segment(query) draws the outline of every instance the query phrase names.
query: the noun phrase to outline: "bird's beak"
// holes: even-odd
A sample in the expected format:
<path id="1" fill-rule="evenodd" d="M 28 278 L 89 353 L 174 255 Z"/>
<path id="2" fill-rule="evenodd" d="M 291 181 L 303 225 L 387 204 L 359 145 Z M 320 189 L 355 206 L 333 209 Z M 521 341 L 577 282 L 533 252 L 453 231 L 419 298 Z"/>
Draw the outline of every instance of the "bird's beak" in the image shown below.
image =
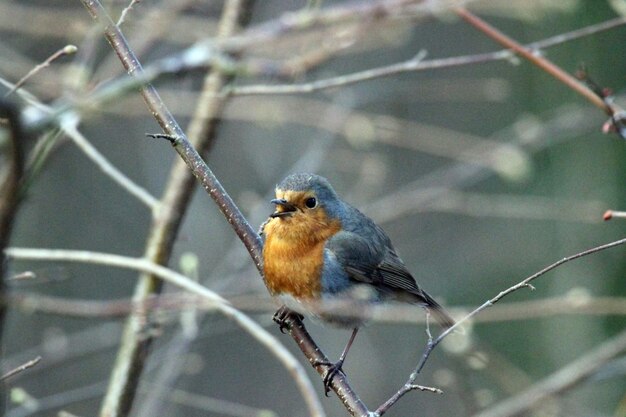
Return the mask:
<path id="1" fill-rule="evenodd" d="M 277 206 L 275 212 L 269 216 L 273 218 L 291 216 L 296 210 L 296 206 L 295 206 L 284 199 L 274 199 L 270 201 Z"/>

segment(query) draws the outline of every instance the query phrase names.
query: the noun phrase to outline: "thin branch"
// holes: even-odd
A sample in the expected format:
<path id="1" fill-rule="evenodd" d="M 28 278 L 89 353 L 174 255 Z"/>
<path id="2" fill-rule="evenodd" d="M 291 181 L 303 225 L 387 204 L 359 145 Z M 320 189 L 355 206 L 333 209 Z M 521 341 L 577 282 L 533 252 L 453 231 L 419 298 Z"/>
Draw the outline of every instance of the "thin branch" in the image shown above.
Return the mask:
<path id="1" fill-rule="evenodd" d="M 185 406 L 195 408 L 211 414 L 215 414 L 238 417 L 279 417 L 274 411 L 267 409 L 260 409 L 251 407 L 246 405 L 193 393 L 179 389 L 175 389 L 168 393 L 171 401 Z"/>
<path id="2" fill-rule="evenodd" d="M 123 9 L 117 22 L 117 26 L 120 27 L 125 21 L 127 15 L 132 9 L 133 11 L 133 7 L 141 2 L 141 0 L 131 0 L 128 6 Z"/>
<path id="3" fill-rule="evenodd" d="M 476 28 L 484 33 L 495 41 L 508 48 L 537 66 L 555 78 L 599 108 L 609 115 L 616 113 L 616 109 L 608 105 L 590 89 L 575 78 L 547 59 L 534 51 L 529 49 L 503 33 L 466 9 L 462 8 L 455 9 L 457 15 Z"/>
<path id="4" fill-rule="evenodd" d="M 428 330 L 427 331 L 429 338 L 427 346 L 420 361 L 415 369 L 411 374 L 408 380 L 403 387 L 399 390 L 376 410 L 376 415 L 379 416 L 383 414 L 410 390 L 406 388 L 413 385 L 433 350 L 444 338 L 454 331 L 471 318 L 479 313 L 486 308 L 491 306 L 507 295 L 521 288 L 527 288 L 534 289 L 530 283 L 535 279 L 565 263 L 579 258 L 588 255 L 626 243 L 626 238 L 620 240 L 596 247 L 590 249 L 562 259 L 552 264 L 538 272 L 530 276 L 519 283 L 501 292 L 494 297 L 459 320 L 452 326 L 441 333 L 437 338 L 433 339 Z M 623 337 L 626 338 L 626 332 Z"/>
<path id="5" fill-rule="evenodd" d="M 153 86 L 147 85 L 141 89 L 144 100 L 166 134 L 177 138 L 177 142 L 174 147 L 181 157 L 191 169 L 193 173 L 214 200 L 224 215 L 246 247 L 258 270 L 262 273 L 262 243 L 260 238 L 249 224 L 215 176 L 193 147 L 176 121 L 160 98 Z M 132 52 L 121 32 L 113 23 L 99 1 L 81 0 L 94 19 L 104 26 L 105 36 L 118 55 L 127 71 L 134 77 L 142 76 L 143 71 L 139 62 Z M 342 384 L 340 378 L 335 378 L 333 385 L 340 398 L 346 398 L 349 403 L 360 404 L 359 411 L 367 412 L 367 409 L 346 384 Z M 319 349 L 302 326 L 290 332 L 296 340 L 309 340 L 309 349 L 319 354 Z M 293 373 L 299 375 L 300 389 L 305 391 L 305 385 L 311 383 L 303 378 L 304 372 L 297 362 L 292 368 Z M 304 394 L 308 404 L 312 407 L 314 396 Z M 305 392 L 313 392 L 307 388 Z"/>
<path id="6" fill-rule="evenodd" d="M 262 261 L 261 256 L 261 242 L 254 230 L 247 222 L 242 214 L 213 173 L 190 143 L 183 131 L 152 85 L 147 84 L 140 90 L 145 102 L 159 124 L 167 134 L 177 138 L 175 149 L 191 169 L 196 177 L 214 200 L 224 215 L 246 247 L 259 270 L 261 270 Z M 131 50 L 121 31 L 114 24 L 100 3 L 96 1 L 81 0 L 93 18 L 104 27 L 105 36 L 117 54 L 128 73 L 134 78 L 140 78 L 143 74 L 143 68 Z"/>
<path id="7" fill-rule="evenodd" d="M 326 26 L 345 24 L 352 22 L 369 21 L 387 19 L 406 19 L 431 16 L 444 10 L 459 2 L 448 0 L 433 2 L 425 2 L 421 0 L 378 0 L 376 1 L 353 1 L 321 9 L 306 9 L 295 12 L 288 12 L 273 20 L 259 24 L 236 36 L 216 42 L 216 46 L 225 51 L 232 52 L 240 52 L 261 44 L 267 43 L 296 31 L 303 31 Z M 463 5 L 471 0 L 463 0 Z"/>
<path id="8" fill-rule="evenodd" d="M 414 57 L 407 61 L 387 66 L 370 69 L 341 76 L 319 80 L 307 83 L 282 85 L 256 85 L 226 88 L 223 93 L 229 95 L 246 95 L 307 93 L 343 86 L 349 85 L 365 81 L 416 70 L 426 56 L 426 51 L 422 50 Z"/>
<path id="9" fill-rule="evenodd" d="M 602 366 L 622 353 L 626 350 L 626 330 L 602 344 L 590 352 L 579 358 L 522 392 L 497 404 L 478 414 L 473 417 L 512 417 L 532 408 L 548 398 L 572 388 L 594 373 Z"/>
<path id="10" fill-rule="evenodd" d="M 603 220 L 607 221 L 612 219 L 615 218 L 626 218 L 626 212 L 624 211 L 608 210 L 604 213 L 603 218 Z"/>
<path id="11" fill-rule="evenodd" d="M 510 59 L 514 54 L 509 48 L 496 52 L 428 60 L 425 60 L 425 51 L 420 52 L 417 56 L 407 61 L 344 75 L 305 83 L 277 85 L 250 85 L 235 87 L 227 87 L 222 94 L 243 96 L 268 94 L 279 95 L 285 94 L 308 93 L 322 90 L 350 85 L 356 83 L 407 72 L 414 72 L 428 70 L 450 68 L 466 65 L 472 65 L 494 61 Z M 622 17 L 606 21 L 525 45 L 524 47 L 537 55 L 539 50 L 551 47 L 618 27 L 626 24 L 626 17 Z"/>
<path id="12" fill-rule="evenodd" d="M 1 376 L 0 377 L 0 381 L 3 381 L 16 375 L 38 364 L 41 360 L 41 356 L 39 356 L 27 362 L 12 370 Z"/>
<path id="13" fill-rule="evenodd" d="M 134 182 L 129 178 L 102 155 L 84 136 L 78 129 L 74 120 L 65 117 L 60 124 L 65 134 L 67 134 L 81 151 L 108 177 L 114 181 L 130 194 L 136 198 L 154 212 L 160 207 L 160 202 L 144 188 Z"/>
<path id="14" fill-rule="evenodd" d="M 17 90 L 26 83 L 26 81 L 43 69 L 49 67 L 51 63 L 61 57 L 74 54 L 77 50 L 77 47 L 73 45 L 68 45 L 63 48 L 59 50 L 54 53 L 43 62 L 37 65 L 32 69 L 25 75 L 5 94 L 5 98 L 9 96 Z"/>
<path id="15" fill-rule="evenodd" d="M 219 295 L 185 276 L 163 266 L 154 263 L 142 258 L 133 258 L 111 254 L 83 251 L 35 249 L 27 248 L 10 248 L 5 251 L 5 255 L 13 259 L 76 262 L 111 266 L 118 268 L 131 269 L 157 276 L 161 279 L 198 296 L 215 305 L 215 309 L 231 319 L 273 354 L 285 367 L 297 383 L 300 390 L 307 402 L 315 401 L 311 398 L 317 398 L 315 391 L 302 366 L 294 356 L 272 335 L 247 316 L 233 307 Z"/>
<path id="16" fill-rule="evenodd" d="M 158 207 L 159 201 L 148 192 L 145 188 L 134 182 L 129 178 L 102 155 L 80 132 L 77 127 L 77 120 L 73 117 L 65 117 L 59 122 L 60 130 L 73 140 L 77 147 L 108 176 L 125 190 L 143 203 L 154 212 Z M 27 166 L 27 175 L 21 185 L 27 189 L 41 169 L 42 165 L 49 155 L 51 150 L 56 143 L 60 132 L 55 130 L 46 134 L 50 137 L 45 137 L 40 140 L 32 157 Z M 50 114 L 54 112 L 52 108 L 41 102 L 35 97 L 20 89 L 17 93 L 27 97 L 23 97 L 33 106 L 43 113 Z M 15 85 L 0 79 L 1 82 L 15 90 Z"/>
<path id="17" fill-rule="evenodd" d="M 461 326 L 461 324 L 470 319 L 485 309 L 492 306 L 504 297 L 522 288 L 534 289 L 530 282 L 550 271 L 566 263 L 582 257 L 621 245 L 626 244 L 626 238 L 595 247 L 564 258 L 546 267 L 518 283 L 501 292 L 477 308 L 461 319 L 453 326 L 442 333 L 428 345 L 416 370 L 419 373 L 425 364 L 432 350 L 447 336 Z"/>

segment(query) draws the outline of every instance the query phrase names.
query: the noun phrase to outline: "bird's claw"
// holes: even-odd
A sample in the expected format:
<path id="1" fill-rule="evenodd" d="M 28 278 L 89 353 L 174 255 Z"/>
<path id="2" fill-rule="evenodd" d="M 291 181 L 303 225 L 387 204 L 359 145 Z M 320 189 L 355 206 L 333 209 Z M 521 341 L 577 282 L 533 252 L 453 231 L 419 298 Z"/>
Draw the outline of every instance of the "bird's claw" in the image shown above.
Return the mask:
<path id="1" fill-rule="evenodd" d="M 282 334 L 286 333 L 285 330 L 289 330 L 291 323 L 288 322 L 291 317 L 296 316 L 301 320 L 305 317 L 289 309 L 285 306 L 281 306 L 276 312 L 273 317 L 273 321 L 277 323 Z"/>
<path id="2" fill-rule="evenodd" d="M 334 363 L 333 362 L 317 360 L 313 362 L 313 366 L 326 366 L 327 368 L 326 372 L 324 376 L 323 381 L 325 394 L 328 398 L 328 395 L 331 390 L 331 386 L 333 379 L 339 372 L 343 372 L 342 366 L 344 361 L 340 360 Z"/>

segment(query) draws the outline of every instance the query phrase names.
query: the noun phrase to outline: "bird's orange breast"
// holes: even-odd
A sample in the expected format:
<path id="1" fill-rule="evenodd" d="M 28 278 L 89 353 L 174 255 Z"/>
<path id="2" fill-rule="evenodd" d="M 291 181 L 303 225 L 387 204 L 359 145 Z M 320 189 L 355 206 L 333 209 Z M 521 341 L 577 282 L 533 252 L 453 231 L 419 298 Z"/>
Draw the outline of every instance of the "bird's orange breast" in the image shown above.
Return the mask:
<path id="1" fill-rule="evenodd" d="M 272 295 L 289 294 L 298 299 L 314 299 L 320 296 L 321 290 L 321 278 L 324 259 L 324 246 L 327 240 L 341 229 L 341 223 L 337 220 L 328 220 L 321 209 L 317 216 L 297 214 L 292 218 L 283 219 L 279 218 L 272 219 L 266 224 L 264 231 L 266 238 L 263 251 L 265 283 Z"/>

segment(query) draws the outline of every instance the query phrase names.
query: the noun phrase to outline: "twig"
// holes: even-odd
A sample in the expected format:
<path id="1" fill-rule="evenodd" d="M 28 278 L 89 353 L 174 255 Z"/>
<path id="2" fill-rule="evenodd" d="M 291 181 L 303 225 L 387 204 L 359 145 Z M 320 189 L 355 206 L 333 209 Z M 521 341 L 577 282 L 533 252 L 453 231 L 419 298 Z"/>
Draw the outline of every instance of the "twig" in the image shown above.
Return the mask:
<path id="1" fill-rule="evenodd" d="M 236 87 L 230 87 L 224 90 L 223 94 L 236 95 L 286 94 L 307 93 L 343 86 L 406 72 L 412 72 L 437 69 L 450 68 L 466 65 L 471 65 L 493 61 L 511 59 L 512 53 L 510 49 L 490 53 L 426 60 L 424 51 L 407 61 L 354 73 L 300 84 L 270 85 L 251 85 Z M 577 39 L 621 26 L 626 24 L 626 18 L 622 17 L 596 24 L 525 45 L 524 48 L 534 51 L 562 44 Z"/>
<path id="2" fill-rule="evenodd" d="M 102 155 L 84 136 L 77 128 L 75 121 L 65 117 L 60 124 L 65 134 L 69 136 L 75 144 L 104 174 L 110 178 L 154 212 L 160 207 L 160 202 L 144 188 L 134 182 L 129 178 Z"/>
<path id="3" fill-rule="evenodd" d="M 581 357 L 524 391 L 474 416 L 475 417 L 513 417 L 535 406 L 544 400 L 559 393 L 572 388 L 594 373 L 599 368 L 626 350 L 626 330 L 602 344 L 590 352 Z"/>
<path id="4" fill-rule="evenodd" d="M 117 22 L 117 26 L 120 27 L 125 21 L 127 14 L 132 10 L 134 6 L 141 2 L 141 0 L 131 0 L 128 6 L 123 9 Z"/>
<path id="5" fill-rule="evenodd" d="M 193 147 L 165 104 L 161 100 L 155 88 L 147 83 L 140 91 L 148 107 L 166 134 L 179 138 L 179 142 L 175 148 L 205 189 L 214 200 L 250 253 L 257 267 L 261 270 L 261 242 L 254 230 L 248 223 L 218 180 Z M 132 52 L 122 33 L 114 24 L 102 6 L 98 1 L 81 0 L 93 18 L 104 26 L 105 36 L 118 55 L 127 72 L 134 77 L 141 77 L 143 72 L 142 66 Z"/>
<path id="6" fill-rule="evenodd" d="M 429 2 L 424 2 L 420 0 L 378 0 L 376 1 L 355 1 L 321 9 L 307 9 L 295 12 L 285 13 L 277 19 L 256 25 L 238 36 L 229 38 L 220 42 L 216 42 L 216 46 L 225 51 L 232 52 L 240 52 L 257 45 L 266 43 L 296 31 L 302 31 L 314 28 L 365 20 L 386 19 L 392 19 L 396 18 L 403 19 L 421 16 L 429 16 L 450 6 L 448 1 L 438 2 L 434 5 Z"/>
<path id="7" fill-rule="evenodd" d="M 340 86 L 344 86 L 377 78 L 408 72 L 414 71 L 420 64 L 426 56 L 426 51 L 422 50 L 414 57 L 407 61 L 391 65 L 366 70 L 346 75 L 299 84 L 281 85 L 257 85 L 225 88 L 224 94 L 231 95 L 278 94 L 308 93 Z"/>
<path id="8" fill-rule="evenodd" d="M 261 268 L 260 240 L 224 189 L 189 141 L 173 116 L 152 85 L 144 83 L 146 78 L 151 78 L 144 71 L 120 30 L 113 22 L 103 7 L 97 0 L 93 1 L 82 0 L 83 4 L 94 19 L 103 26 L 105 36 L 134 82 L 142 81 L 141 93 L 148 107 L 166 134 L 178 138 L 176 150 L 218 205 L 231 225 L 251 254 L 258 268 Z M 138 315 L 132 315 L 127 322 L 127 331 L 121 345 L 117 360 L 101 412 L 102 416 L 125 416 L 130 410 L 143 365 L 144 354 L 150 343 L 150 338 L 144 340 L 138 335 L 143 323 Z M 182 220 L 182 215 L 191 195 L 191 182 L 187 173 L 176 167 L 178 176 L 170 176 L 170 182 L 162 201 L 163 206 L 153 221 L 159 227 L 153 227 L 147 243 L 146 257 L 157 263 L 165 263 L 170 255 L 176 232 Z M 160 291 L 160 281 L 149 275 L 143 275 L 136 288 L 134 298 L 140 299 Z M 307 385 L 311 385 L 300 366 L 290 367 L 298 377 L 299 385 L 306 398 L 312 398 L 307 393 Z M 180 62 L 174 61 L 175 67 Z M 197 58 L 191 53 L 192 59 Z"/>
<path id="9" fill-rule="evenodd" d="M 167 394 L 172 402 L 195 408 L 211 414 L 215 414 L 238 417 L 279 417 L 273 410 L 254 408 L 246 405 L 193 393 L 179 389 L 176 389 Z"/>
<path id="10" fill-rule="evenodd" d="M 18 89 L 30 78 L 36 74 L 43 69 L 48 67 L 55 60 L 59 58 L 64 56 L 73 54 L 77 51 L 77 47 L 73 45 L 68 45 L 63 48 L 59 50 L 54 53 L 43 62 L 37 65 L 32 69 L 16 83 L 14 87 L 7 92 L 4 97 L 6 98 L 13 93 Z"/>
<path id="11" fill-rule="evenodd" d="M 612 115 L 617 112 L 616 108 L 608 105 L 590 89 L 575 78 L 547 59 L 522 45 L 464 8 L 457 8 L 455 11 L 457 15 L 476 28 L 481 31 L 494 40 L 507 48 L 509 48 L 519 55 L 526 59 L 557 79 L 574 91 L 602 110 L 608 115 Z"/>
<path id="12" fill-rule="evenodd" d="M 501 292 L 477 308 L 461 319 L 453 326 L 441 333 L 437 338 L 427 345 L 421 360 L 416 370 L 418 374 L 421 371 L 433 349 L 447 336 L 452 332 L 461 326 L 461 324 L 470 319 L 485 309 L 492 306 L 505 296 L 522 288 L 534 289 L 530 282 L 550 271 L 566 263 L 579 258 L 621 245 L 626 243 L 626 238 L 595 247 L 564 258 L 548 266 L 532 275 L 515 285 Z"/>
<path id="13" fill-rule="evenodd" d="M 193 147 L 176 121 L 151 85 L 145 85 L 141 90 L 144 100 L 166 134 L 179 138 L 179 143 L 174 147 L 180 156 L 191 169 L 193 173 L 214 200 L 249 252 L 258 270 L 262 272 L 262 257 L 261 252 L 262 242 L 212 172 Z M 122 34 L 112 21 L 98 1 L 92 1 L 82 0 L 83 4 L 95 20 L 104 26 L 105 36 L 118 55 L 127 71 L 135 77 L 140 77 L 143 72 L 141 65 L 130 49 Z M 310 407 L 312 407 L 314 395 L 305 394 L 313 391 L 309 381 L 300 365 L 296 363 L 291 365 L 292 373 L 304 393 Z M 299 337 L 303 339 L 309 336 L 303 328 L 294 332 L 294 338 Z M 335 386 L 340 388 L 342 393 L 349 391 L 340 382 L 340 378 L 335 378 Z M 312 350 L 319 349 L 314 343 L 309 343 Z M 360 410 L 368 410 L 363 406 Z"/>
<path id="14" fill-rule="evenodd" d="M 622 211 L 608 210 L 604 213 L 603 218 L 603 220 L 607 221 L 612 219 L 615 218 L 626 218 L 626 212 Z"/>
<path id="15" fill-rule="evenodd" d="M 271 352 L 285 367 L 298 383 L 299 387 L 303 393 L 315 396 L 313 387 L 304 370 L 298 361 L 276 338 L 247 316 L 231 306 L 227 301 L 217 294 L 189 278 L 170 269 L 141 258 L 133 258 L 111 254 L 83 251 L 35 249 L 27 248 L 10 248 L 5 251 L 6 256 L 15 259 L 44 260 L 52 261 L 75 262 L 104 265 L 120 268 L 136 270 L 155 276 L 176 286 L 204 298 L 208 302 L 214 303 L 215 309 L 231 319 Z"/>
<path id="16" fill-rule="evenodd" d="M 15 375 L 20 373 L 24 371 L 29 368 L 33 367 L 41 361 L 41 356 L 39 356 L 23 364 L 12 370 L 1 376 L 0 377 L 0 381 L 3 381 L 14 376 Z"/>
<path id="17" fill-rule="evenodd" d="M 521 288 L 529 288 L 534 289 L 530 282 L 551 270 L 569 261 L 588 255 L 626 243 L 626 238 L 614 242 L 596 247 L 562 259 L 554 263 L 525 279 L 519 283 L 501 292 L 494 297 L 459 320 L 451 327 L 442 332 L 436 339 L 432 339 L 429 332 L 429 338 L 428 343 L 420 361 L 415 369 L 411 374 L 408 380 L 403 387 L 377 409 L 376 414 L 379 416 L 385 412 L 403 396 L 410 391 L 407 387 L 412 385 L 423 368 L 431 353 L 434 349 L 444 338 L 457 329 L 465 322 L 486 308 L 491 306 L 507 295 Z"/>
<path id="18" fill-rule="evenodd" d="M 65 117 L 59 122 L 60 130 L 55 130 L 46 134 L 50 137 L 45 137 L 40 140 L 26 169 L 26 176 L 22 182 L 21 186 L 23 189 L 21 193 L 28 189 L 34 178 L 39 172 L 45 160 L 49 155 L 51 149 L 56 143 L 56 141 L 61 132 L 69 136 L 80 150 L 101 169 L 103 173 L 112 179 L 124 189 L 154 211 L 158 207 L 159 201 L 149 193 L 146 189 L 135 183 L 109 161 L 81 134 L 76 125 L 77 121 L 74 117 Z M 53 109 L 41 102 L 35 97 L 28 94 L 22 90 L 18 90 L 19 95 L 23 93 L 28 95 L 27 101 L 33 106 L 43 113 L 49 114 L 53 113 Z M 5 82 L 1 82 L 7 86 L 12 84 Z M 15 85 L 12 85 L 11 89 L 15 89 Z"/>

